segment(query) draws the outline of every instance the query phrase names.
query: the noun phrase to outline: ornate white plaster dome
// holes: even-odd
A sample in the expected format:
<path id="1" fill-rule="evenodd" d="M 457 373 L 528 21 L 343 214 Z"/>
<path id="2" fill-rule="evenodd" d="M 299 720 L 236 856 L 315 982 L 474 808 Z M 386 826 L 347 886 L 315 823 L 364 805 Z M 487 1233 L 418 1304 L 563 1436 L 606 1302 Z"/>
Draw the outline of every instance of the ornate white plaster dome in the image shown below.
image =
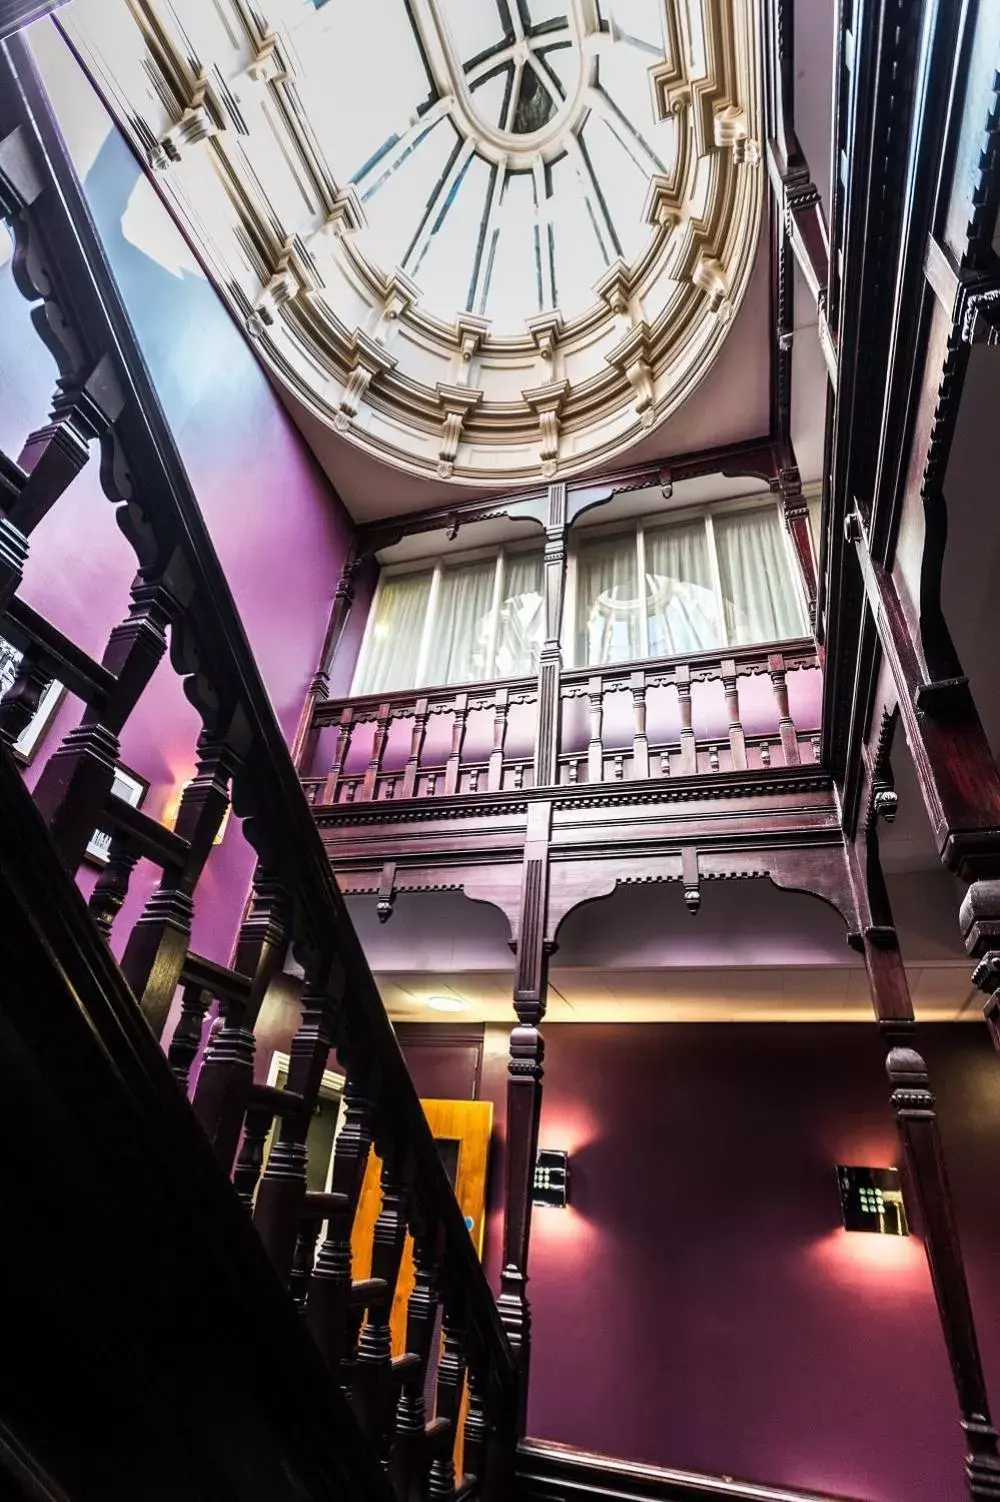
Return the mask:
<path id="1" fill-rule="evenodd" d="M 75 0 L 68 27 L 121 117 L 160 174 L 162 185 L 274 371 L 312 411 L 367 450 L 411 471 L 487 485 L 577 471 L 617 454 L 676 409 L 713 361 L 751 277 L 763 195 L 754 0 L 267 0 L 265 13 L 243 0 L 133 0 L 112 20 L 108 0 Z"/>

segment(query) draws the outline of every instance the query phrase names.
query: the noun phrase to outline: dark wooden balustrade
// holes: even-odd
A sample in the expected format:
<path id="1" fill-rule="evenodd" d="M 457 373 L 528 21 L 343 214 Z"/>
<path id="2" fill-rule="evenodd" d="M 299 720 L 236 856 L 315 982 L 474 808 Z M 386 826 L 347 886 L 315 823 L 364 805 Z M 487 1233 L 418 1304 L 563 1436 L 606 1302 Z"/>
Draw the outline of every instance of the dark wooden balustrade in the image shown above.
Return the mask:
<path id="1" fill-rule="evenodd" d="M 237 1261 L 263 1245 L 271 1271 L 270 1306 L 285 1305 L 295 1329 L 308 1331 L 316 1395 L 306 1417 L 322 1411 L 325 1432 L 298 1436 L 323 1454 L 342 1442 L 344 1459 L 337 1485 L 295 1494 L 388 1497 L 378 1459 L 399 1502 L 423 1496 L 506 1498 L 513 1455 L 515 1365 L 490 1292 L 248 646 L 233 601 L 27 50 L 15 40 L 0 66 L 0 208 L 15 230 L 19 288 L 39 305 L 35 320 L 60 363 L 58 393 L 16 461 L 0 460 L 0 627 L 24 652 L 16 683 L 0 707 L 0 850 L 6 878 L 48 958 L 47 1003 L 55 1016 L 111 1008 L 149 1073 L 140 1132 L 117 1095 L 114 1127 L 124 1141 L 162 1129 L 166 1148 L 183 1118 L 187 1154 L 197 1120 L 229 1185 L 200 1168 L 204 1206 L 224 1224 Z M 99 664 L 25 603 L 17 593 L 32 531 L 55 506 L 72 504 L 73 482 L 100 445 L 102 483 L 137 559 L 138 573 Z M 194 778 L 185 786 L 173 830 L 111 796 L 120 737 L 169 645 L 173 664 L 201 718 Z M 230 803 L 259 862 L 230 966 L 192 953 L 191 932 L 203 872 Z M 269 987 L 293 955 L 302 981 L 299 1017 L 283 1088 L 255 1083 L 255 1027 Z M 54 676 L 83 704 L 79 722 L 50 753 L 30 799 L 9 751 Z M 307 1193 L 307 1132 L 331 1053 L 346 1076 L 346 1120 L 336 1142 L 329 1193 Z M 352 1277 L 351 1238 L 366 1166 L 373 1148 L 382 1159 L 382 1208 L 375 1226 L 371 1278 Z M 463 787 L 462 742 L 469 697 L 458 695 L 448 753 L 433 775 L 420 769 L 417 726 L 401 783 L 437 776 L 450 792 Z M 390 1347 L 390 1312 L 404 1244 L 411 1234 L 419 1251 L 404 1352 Z M 97 825 L 111 834 L 109 858 L 86 908 L 72 880 Z M 160 880 L 128 934 L 115 931 L 138 862 L 153 862 Z M 388 796 L 374 748 L 358 795 Z M 226 1495 L 255 1498 L 266 1491 L 251 1475 L 227 1483 Z M 21 1008 L 0 999 L 0 1029 L 21 1024 Z M 193 1436 L 213 1419 L 208 1400 L 187 1425 Z M 384 747 L 389 716 L 377 708 L 375 748 Z M 161 1066 L 149 1062 L 150 1031 L 166 1047 Z M 22 860 L 38 878 L 32 892 L 16 878 Z M 468 1388 L 465 1448 L 459 1448 L 459 1415 Z M 268 1379 L 281 1388 L 288 1373 L 275 1360 Z M 300 1361 L 302 1340 L 289 1342 L 288 1363 Z M 87 1219 L 73 1227 L 75 1242 L 91 1233 Z M 87 1152 L 88 1140 L 77 1137 L 63 1151 Z M 120 969 L 110 957 L 109 936 L 123 953 Z M 243 1310 L 253 1339 L 253 1303 Z M 269 1495 L 292 1495 L 288 1480 Z M 439 1308 L 444 1336 L 433 1336 Z"/>
<path id="2" fill-rule="evenodd" d="M 557 777 L 560 786 L 591 785 L 740 772 L 761 772 L 818 761 L 819 693 L 807 724 L 796 726 L 789 709 L 788 673 L 820 667 L 814 643 L 805 641 L 702 653 L 683 662 L 656 662 L 562 672 Z M 535 786 L 535 758 L 523 739 L 537 730 L 537 682 L 521 679 L 496 684 L 321 701 L 314 710 L 313 727 L 334 732 L 329 774 L 302 779 L 308 801 L 313 807 L 515 791 Z M 755 696 L 752 732 L 744 728 L 740 689 L 757 677 L 768 683 L 766 707 Z M 467 751 L 469 717 L 477 712 L 491 722 L 492 743 L 481 733 L 476 754 Z M 510 713 L 519 705 L 527 705 L 529 718 L 520 725 L 521 751 L 509 745 Z M 569 722 L 574 700 L 586 701 L 586 734 Z M 704 713 L 699 700 L 705 685 L 719 689 L 711 715 Z M 433 750 L 428 750 L 428 728 L 440 724 Z M 699 727 L 708 718 L 716 724 L 715 734 Z"/>

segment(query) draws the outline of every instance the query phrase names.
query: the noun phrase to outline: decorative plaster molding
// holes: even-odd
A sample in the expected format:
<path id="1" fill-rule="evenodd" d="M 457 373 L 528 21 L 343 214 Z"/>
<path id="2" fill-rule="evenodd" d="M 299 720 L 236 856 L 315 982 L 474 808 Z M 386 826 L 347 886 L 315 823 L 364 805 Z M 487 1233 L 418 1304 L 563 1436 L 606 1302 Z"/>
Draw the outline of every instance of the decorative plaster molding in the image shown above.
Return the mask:
<path id="1" fill-rule="evenodd" d="M 279 15 L 266 21 L 241 0 L 110 0 L 67 8 L 65 26 L 127 135 L 164 171 L 157 180 L 171 208 L 195 236 L 216 286 L 259 339 L 260 357 L 309 411 L 376 456 L 408 471 L 485 487 L 583 472 L 612 459 L 677 410 L 710 368 L 749 284 L 757 249 L 764 189 L 757 8 L 726 0 L 691 0 L 683 7 L 664 6 L 665 51 L 648 71 L 656 116 L 677 121 L 675 153 L 651 170 L 642 219 L 648 233 L 632 260 L 614 259 L 594 285 L 593 304 L 571 318 L 556 305 L 528 315 L 521 331 L 495 333 L 489 319 L 467 311 L 442 318 L 425 300 L 419 273 L 376 265 L 359 188 L 337 180 L 326 158 L 320 123 L 307 108 L 310 55 L 303 47 L 310 21 L 288 36 Z M 602 106 L 594 69 L 604 38 L 573 10 L 580 64 L 579 87 L 543 128 L 522 138 L 490 129 L 477 117 L 443 31 L 430 56 L 436 99 L 418 120 L 421 131 L 446 116 L 463 139 L 465 156 L 526 168 L 577 153 L 588 113 Z M 426 40 L 439 21 L 436 0 L 419 0 L 414 23 Z M 443 402 L 441 392 L 476 392 L 470 403 Z M 200 152 L 195 171 L 183 160 L 194 145 Z M 371 356 L 372 345 L 392 350 L 391 359 Z"/>

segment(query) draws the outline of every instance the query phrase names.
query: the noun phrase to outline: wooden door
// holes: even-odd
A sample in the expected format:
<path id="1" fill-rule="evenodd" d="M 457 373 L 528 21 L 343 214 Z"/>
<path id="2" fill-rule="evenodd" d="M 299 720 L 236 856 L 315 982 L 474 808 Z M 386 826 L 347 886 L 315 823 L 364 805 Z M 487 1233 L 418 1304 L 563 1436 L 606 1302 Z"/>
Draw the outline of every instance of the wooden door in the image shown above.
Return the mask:
<path id="1" fill-rule="evenodd" d="M 476 1101 L 425 1100 L 421 1103 L 437 1144 L 478 1255 L 482 1255 L 485 1220 L 486 1185 L 493 1110 L 492 1102 Z M 372 1237 L 381 1202 L 380 1181 L 381 1161 L 373 1151 L 370 1155 L 352 1237 L 353 1278 L 360 1279 L 370 1276 Z M 392 1355 L 402 1355 L 405 1348 L 406 1306 L 414 1281 L 411 1237 L 407 1236 L 391 1315 Z"/>

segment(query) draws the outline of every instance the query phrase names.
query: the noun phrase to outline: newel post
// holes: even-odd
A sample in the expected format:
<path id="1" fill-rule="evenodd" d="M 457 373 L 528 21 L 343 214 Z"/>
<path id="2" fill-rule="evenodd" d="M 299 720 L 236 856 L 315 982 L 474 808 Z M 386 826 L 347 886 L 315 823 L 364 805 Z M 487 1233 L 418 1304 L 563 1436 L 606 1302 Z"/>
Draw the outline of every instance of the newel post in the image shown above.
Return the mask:
<path id="1" fill-rule="evenodd" d="M 562 482 L 550 485 L 548 493 L 548 513 L 544 556 L 545 638 L 540 655 L 538 678 L 538 726 L 535 757 L 534 782 L 536 787 L 553 786 L 557 783 L 560 722 L 561 669 L 562 665 L 560 638 L 566 567 L 567 499 L 566 485 Z"/>
<path id="2" fill-rule="evenodd" d="M 529 804 L 517 935 L 514 1001 L 518 1022 L 511 1035 L 508 1071 L 507 1134 L 503 1262 L 498 1306 L 502 1321 L 520 1364 L 518 1415 L 521 1434 L 524 1430 L 530 1349 L 530 1307 L 526 1292 L 532 1197 L 542 1093 L 544 1042 L 540 1030 L 546 1007 L 548 966 L 551 947 L 546 940 L 551 803 Z"/>
<path id="3" fill-rule="evenodd" d="M 879 1031 L 887 1048 L 886 1066 L 891 1104 L 905 1160 L 909 1188 L 915 1200 L 940 1321 L 956 1391 L 965 1445 L 966 1491 L 971 1499 L 1000 1498 L 1000 1464 L 997 1435 L 992 1422 L 957 1224 L 935 1106 L 925 1061 L 917 1048 L 918 1036 L 909 988 L 882 873 L 878 847 L 877 825 L 879 817 L 893 818 L 896 794 L 876 763 L 864 827 L 849 854 L 862 923 L 858 945 L 863 951 Z"/>

